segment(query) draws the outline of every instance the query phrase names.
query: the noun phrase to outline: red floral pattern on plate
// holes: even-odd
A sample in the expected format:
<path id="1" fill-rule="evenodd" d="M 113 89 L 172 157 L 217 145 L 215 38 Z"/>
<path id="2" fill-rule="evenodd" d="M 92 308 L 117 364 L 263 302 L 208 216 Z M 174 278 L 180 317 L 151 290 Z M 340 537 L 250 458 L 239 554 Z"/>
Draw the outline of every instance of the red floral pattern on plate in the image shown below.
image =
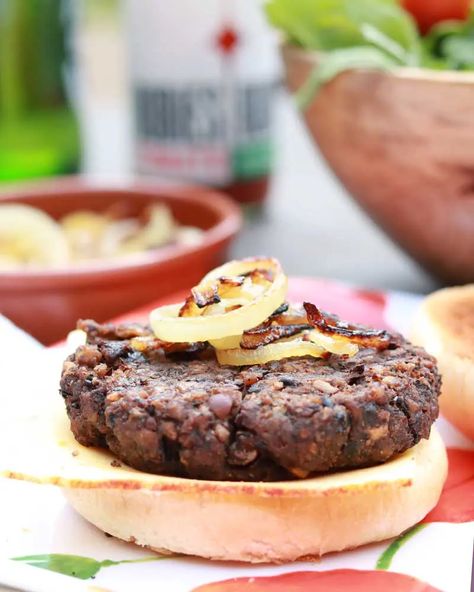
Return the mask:
<path id="1" fill-rule="evenodd" d="M 440 500 L 436 506 L 425 518 L 422 522 L 446 522 L 457 523 L 466 522 L 474 520 L 474 450 L 467 450 L 451 448 L 447 450 L 449 463 L 448 476 Z"/>
<path id="2" fill-rule="evenodd" d="M 311 592 L 315 591 L 328 592 L 344 592 L 348 590 L 355 592 L 439 592 L 437 588 L 410 576 L 394 572 L 345 569 L 340 570 L 295 572 L 269 577 L 252 577 L 236 578 L 224 581 L 207 584 L 194 589 L 193 592 Z"/>

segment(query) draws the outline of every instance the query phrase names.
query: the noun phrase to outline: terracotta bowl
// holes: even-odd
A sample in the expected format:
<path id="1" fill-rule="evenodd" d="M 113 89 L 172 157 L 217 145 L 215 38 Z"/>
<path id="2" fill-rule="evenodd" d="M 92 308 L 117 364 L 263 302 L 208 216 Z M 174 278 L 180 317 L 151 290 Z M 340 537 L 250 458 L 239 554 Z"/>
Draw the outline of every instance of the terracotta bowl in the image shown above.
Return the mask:
<path id="1" fill-rule="evenodd" d="M 401 69 L 395 72 L 367 71 L 349 71 L 338 76 L 323 88 L 304 113 L 307 126 L 327 161 L 342 182 L 367 213 L 403 248 L 425 268 L 446 283 L 466 283 L 474 280 L 474 73 L 442 72 Z M 283 53 L 289 89 L 294 92 L 305 82 L 318 61 L 318 55 L 291 47 L 283 47 Z"/>
<path id="2" fill-rule="evenodd" d="M 93 318 L 100 321 L 108 319 L 153 300 L 194 284 L 208 271 L 225 260 L 230 242 L 241 226 L 240 209 L 227 197 L 210 190 L 199 188 L 136 186 L 124 189 L 109 189 L 89 187 L 67 182 L 39 189 L 0 195 L 0 202 L 21 202 L 40 208 L 56 218 L 78 209 L 101 211 L 118 202 L 125 202 L 131 215 L 136 215 L 152 202 L 162 202 L 168 205 L 179 222 L 185 225 L 195 225 L 205 230 L 203 242 L 196 246 L 168 246 L 130 260 L 103 261 L 60 270 L 0 272 L 0 311 L 46 345 L 62 338 L 75 326 L 77 318 Z"/>

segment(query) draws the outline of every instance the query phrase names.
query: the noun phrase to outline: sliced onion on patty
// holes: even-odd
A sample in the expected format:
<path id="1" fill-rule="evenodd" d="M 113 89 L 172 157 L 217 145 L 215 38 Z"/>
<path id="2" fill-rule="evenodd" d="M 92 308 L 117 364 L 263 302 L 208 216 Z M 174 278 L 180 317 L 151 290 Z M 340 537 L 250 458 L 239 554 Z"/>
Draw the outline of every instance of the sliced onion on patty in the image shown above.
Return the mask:
<path id="1" fill-rule="evenodd" d="M 198 286 L 193 289 L 191 295 L 184 303 L 165 306 L 154 309 L 150 315 L 150 325 L 158 338 L 171 343 L 210 341 L 240 335 L 245 331 L 259 325 L 284 303 L 287 290 L 287 280 L 278 261 L 274 259 L 253 258 L 239 261 L 233 261 L 215 269 L 205 276 Z"/>
<path id="2" fill-rule="evenodd" d="M 323 357 L 327 354 L 326 350 L 319 346 L 298 336 L 298 337 L 287 340 L 282 340 L 266 345 L 261 346 L 255 349 L 247 349 L 239 348 L 224 350 L 216 350 L 216 356 L 219 363 L 223 365 L 241 366 L 262 364 L 286 358 L 308 356 L 319 358 Z"/>

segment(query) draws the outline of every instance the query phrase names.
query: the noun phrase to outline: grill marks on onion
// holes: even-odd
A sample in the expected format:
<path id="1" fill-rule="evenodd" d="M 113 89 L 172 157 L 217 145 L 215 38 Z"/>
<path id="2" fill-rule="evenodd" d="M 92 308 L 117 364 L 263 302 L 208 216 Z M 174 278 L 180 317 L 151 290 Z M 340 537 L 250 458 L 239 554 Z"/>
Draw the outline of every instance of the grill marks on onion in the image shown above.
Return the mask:
<path id="1" fill-rule="evenodd" d="M 385 330 L 378 330 L 360 329 L 338 320 L 322 312 L 313 303 L 305 302 L 302 310 L 290 309 L 286 303 L 263 323 L 257 327 L 243 333 L 240 345 L 242 349 L 255 349 L 260 346 L 267 345 L 276 341 L 301 334 L 305 338 L 305 332 L 314 329 L 324 334 L 343 339 L 360 346 L 373 348 L 380 351 L 389 347 L 391 338 Z"/>
<path id="2" fill-rule="evenodd" d="M 346 338 L 353 343 L 366 347 L 374 348 L 380 351 L 389 347 L 390 343 L 390 335 L 384 330 L 372 330 L 356 328 L 342 321 L 332 319 L 323 313 L 313 304 L 305 301 L 303 305 L 309 324 L 318 330 L 325 334 Z"/>
<path id="3" fill-rule="evenodd" d="M 272 283 L 274 275 L 268 270 L 260 269 L 256 269 L 241 275 L 233 276 L 223 276 L 215 280 L 212 284 L 205 286 L 199 285 L 192 288 L 190 296 L 187 297 L 179 312 L 179 317 L 193 316 L 209 306 L 221 303 L 231 290 L 242 287 L 247 277 L 254 284 Z"/>
<path id="4" fill-rule="evenodd" d="M 307 332 L 314 329 L 324 334 L 344 339 L 363 347 L 373 348 L 380 351 L 390 346 L 390 337 L 385 330 L 373 330 L 356 328 L 321 311 L 312 303 L 305 302 L 302 309 L 290 308 L 287 303 L 282 304 L 269 318 L 258 326 L 243 333 L 240 345 L 242 349 L 254 350 L 261 346 L 270 344 L 282 339 L 300 335 L 305 339 Z M 206 348 L 205 343 L 169 343 L 145 334 L 139 334 L 132 341 L 134 349 L 145 354 L 161 349 L 167 354 L 182 353 L 196 353 Z M 182 308 L 201 307 L 217 303 L 217 299 L 221 300 L 214 286 L 206 291 L 200 291 L 193 289 L 192 295 L 188 298 Z M 239 279 L 235 278 L 219 278 L 228 286 L 236 286 L 241 285 Z"/>
<path id="5" fill-rule="evenodd" d="M 260 326 L 252 330 L 244 332 L 240 344 L 241 348 L 246 349 L 255 349 L 260 346 L 269 344 L 282 338 L 285 338 L 293 336 L 303 332 L 306 327 L 301 325 L 286 325 L 270 324 L 267 326 Z"/>

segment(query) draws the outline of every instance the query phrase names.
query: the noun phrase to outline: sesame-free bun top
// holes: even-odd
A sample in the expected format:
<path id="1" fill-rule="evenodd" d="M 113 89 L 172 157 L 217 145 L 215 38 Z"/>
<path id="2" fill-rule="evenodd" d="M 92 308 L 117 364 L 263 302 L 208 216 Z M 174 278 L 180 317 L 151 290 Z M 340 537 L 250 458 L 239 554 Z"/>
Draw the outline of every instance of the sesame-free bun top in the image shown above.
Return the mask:
<path id="1" fill-rule="evenodd" d="M 415 319 L 412 335 L 414 342 L 421 345 L 437 358 L 439 368 L 442 375 L 442 394 L 440 404 L 443 415 L 468 437 L 474 439 L 474 283 L 461 287 L 447 288 L 436 292 L 427 297 L 422 304 Z"/>

